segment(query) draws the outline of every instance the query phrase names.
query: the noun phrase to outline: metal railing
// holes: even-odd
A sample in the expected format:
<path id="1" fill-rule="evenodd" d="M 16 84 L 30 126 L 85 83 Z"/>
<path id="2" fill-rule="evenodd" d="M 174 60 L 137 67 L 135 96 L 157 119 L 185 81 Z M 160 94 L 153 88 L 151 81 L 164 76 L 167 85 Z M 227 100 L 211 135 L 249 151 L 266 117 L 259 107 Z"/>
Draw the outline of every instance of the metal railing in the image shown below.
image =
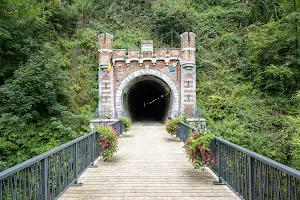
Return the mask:
<path id="1" fill-rule="evenodd" d="M 101 149 L 98 143 L 98 139 L 101 133 L 94 131 L 88 134 L 71 141 L 51 150 L 6 170 L 0 173 L 0 198 L 4 200 L 12 200 L 27 199 L 42 200 L 55 199 L 62 195 L 67 188 L 73 184 L 77 184 L 78 177 L 84 172 L 86 168 L 93 165 L 94 161 L 99 157 L 98 153 Z M 111 126 L 117 129 L 117 134 L 120 135 L 124 130 L 124 126 L 122 122 L 114 122 Z"/>
<path id="2" fill-rule="evenodd" d="M 112 123 L 108 126 L 112 126 L 111 127 L 116 129 L 117 134 L 118 138 L 125 130 L 125 125 L 124 123 L 120 121 L 117 121 Z"/>
<path id="3" fill-rule="evenodd" d="M 180 141 L 181 141 L 185 143 L 185 142 L 189 136 L 190 132 L 195 131 L 193 130 L 197 130 L 196 128 L 184 123 L 180 122 L 179 124 L 179 128 L 177 129 L 176 130 L 176 135 L 178 139 L 179 137 Z"/>
<path id="4" fill-rule="evenodd" d="M 213 156 L 217 158 L 217 162 L 209 167 L 218 175 L 220 183 L 226 183 L 241 199 L 252 200 L 277 200 L 281 199 L 298 200 L 300 199 L 300 171 L 294 169 L 289 167 L 263 156 L 239 146 L 220 138 L 215 137 L 211 144 L 213 151 Z M 195 128 L 183 123 L 179 123 L 178 138 L 184 142 L 188 136 L 187 135 L 197 128 Z"/>

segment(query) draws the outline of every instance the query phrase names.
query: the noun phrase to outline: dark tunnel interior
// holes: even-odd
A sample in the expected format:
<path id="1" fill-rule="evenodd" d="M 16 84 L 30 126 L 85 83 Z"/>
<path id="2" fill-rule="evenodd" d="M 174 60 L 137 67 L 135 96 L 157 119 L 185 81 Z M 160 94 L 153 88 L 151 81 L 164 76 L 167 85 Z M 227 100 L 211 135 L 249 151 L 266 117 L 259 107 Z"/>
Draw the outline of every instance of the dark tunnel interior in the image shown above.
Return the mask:
<path id="1" fill-rule="evenodd" d="M 158 121 L 162 122 L 166 119 L 167 115 L 170 105 L 170 101 L 171 97 L 170 92 L 167 91 L 163 85 L 157 82 L 150 80 L 145 80 L 138 82 L 131 86 L 128 93 L 127 101 L 127 105 L 128 111 L 133 121 Z"/>

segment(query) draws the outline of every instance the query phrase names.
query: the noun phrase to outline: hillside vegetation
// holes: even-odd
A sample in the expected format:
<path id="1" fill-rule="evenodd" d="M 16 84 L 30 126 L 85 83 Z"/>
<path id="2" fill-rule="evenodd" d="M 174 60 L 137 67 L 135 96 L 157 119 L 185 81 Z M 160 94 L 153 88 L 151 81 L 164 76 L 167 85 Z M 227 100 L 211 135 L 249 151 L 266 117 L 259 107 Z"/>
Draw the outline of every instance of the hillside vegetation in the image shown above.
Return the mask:
<path id="1" fill-rule="evenodd" d="M 98 69 L 97 50 L 97 35 L 102 32 L 108 32 L 114 34 L 114 48 L 139 48 L 141 39 L 153 39 L 155 47 L 179 47 L 179 36 L 182 32 L 191 31 L 197 34 L 197 85 L 198 105 L 212 132 L 228 140 L 300 170 L 300 51 L 299 42 L 300 0 L 294 0 L 111 0 L 0 0 L 0 171 L 23 161 L 88 132 L 88 122 L 97 106 L 97 73 Z"/>

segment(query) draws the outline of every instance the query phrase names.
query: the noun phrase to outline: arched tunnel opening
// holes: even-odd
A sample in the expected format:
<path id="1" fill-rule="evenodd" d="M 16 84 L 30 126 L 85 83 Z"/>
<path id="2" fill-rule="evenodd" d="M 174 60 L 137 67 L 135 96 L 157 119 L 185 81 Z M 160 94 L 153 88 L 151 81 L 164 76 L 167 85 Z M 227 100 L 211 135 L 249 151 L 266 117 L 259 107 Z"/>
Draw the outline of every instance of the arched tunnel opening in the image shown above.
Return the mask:
<path id="1" fill-rule="evenodd" d="M 163 122 L 166 120 L 171 104 L 171 94 L 170 89 L 165 82 L 159 79 L 152 76 L 144 76 L 132 81 L 132 82 L 129 86 L 126 94 L 124 94 L 125 106 L 130 116 L 133 121 L 156 121 Z"/>

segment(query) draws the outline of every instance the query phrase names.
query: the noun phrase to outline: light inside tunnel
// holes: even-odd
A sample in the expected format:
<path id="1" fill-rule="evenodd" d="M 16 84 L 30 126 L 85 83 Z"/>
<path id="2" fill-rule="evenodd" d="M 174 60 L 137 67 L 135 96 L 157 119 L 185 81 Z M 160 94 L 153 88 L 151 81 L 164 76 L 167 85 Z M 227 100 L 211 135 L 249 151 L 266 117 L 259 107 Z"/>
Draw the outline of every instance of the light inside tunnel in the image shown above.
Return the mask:
<path id="1" fill-rule="evenodd" d="M 149 77 L 145 76 L 145 77 L 135 80 L 131 84 L 125 97 L 123 102 L 126 104 L 125 106 L 127 109 L 132 120 L 135 121 L 165 121 L 167 117 L 168 112 L 170 108 L 171 96 L 170 89 L 163 81 L 153 77 Z"/>

